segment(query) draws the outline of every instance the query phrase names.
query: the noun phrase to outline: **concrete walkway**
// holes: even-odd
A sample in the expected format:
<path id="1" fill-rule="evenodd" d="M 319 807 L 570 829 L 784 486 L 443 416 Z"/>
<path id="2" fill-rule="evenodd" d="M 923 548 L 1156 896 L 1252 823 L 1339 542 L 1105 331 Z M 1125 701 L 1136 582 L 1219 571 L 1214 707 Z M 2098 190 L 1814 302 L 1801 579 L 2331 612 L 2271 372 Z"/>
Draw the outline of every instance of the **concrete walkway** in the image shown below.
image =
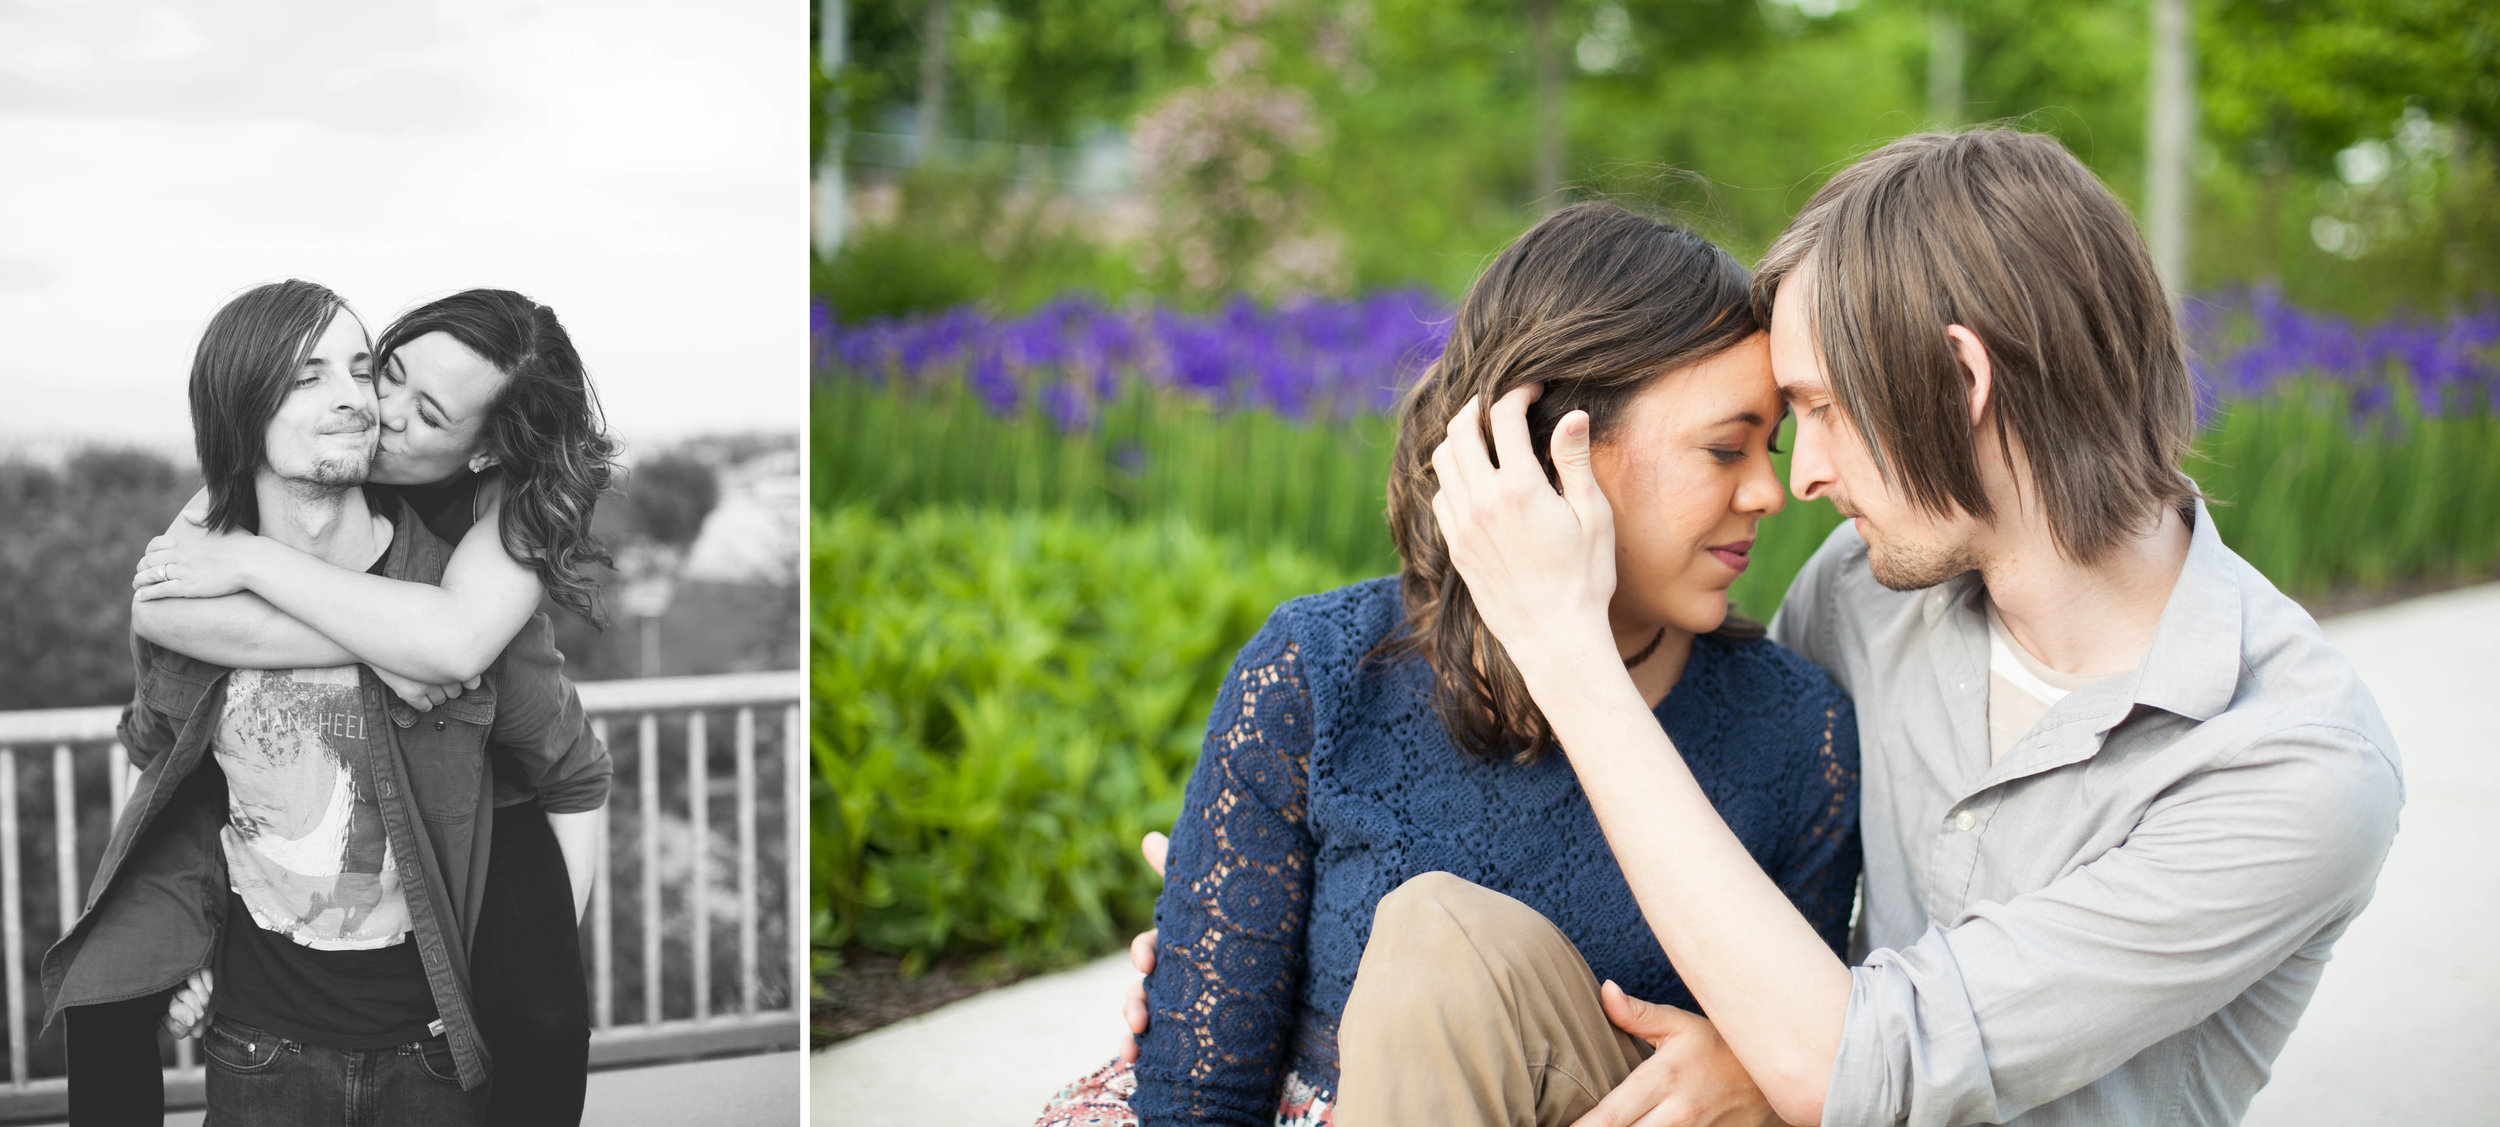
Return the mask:
<path id="1" fill-rule="evenodd" d="M 2500 1110 L 2500 851 L 2500 584 L 2431 596 L 2329 620 L 2325 631 L 2354 661 L 2390 719 L 2405 767 L 2408 805 L 2371 907 L 2341 941 L 2318 994 L 2246 1119 L 2252 1127 L 2489 1122 Z M 815 1057 L 810 1067 L 815 1124 L 855 1127 L 940 1123 L 977 1127 L 1023 1127 L 1057 1088 L 1108 1059 L 1117 1045 L 1119 997 L 1132 974 L 1117 955 L 1083 968 L 985 994 L 847 1042 Z"/>

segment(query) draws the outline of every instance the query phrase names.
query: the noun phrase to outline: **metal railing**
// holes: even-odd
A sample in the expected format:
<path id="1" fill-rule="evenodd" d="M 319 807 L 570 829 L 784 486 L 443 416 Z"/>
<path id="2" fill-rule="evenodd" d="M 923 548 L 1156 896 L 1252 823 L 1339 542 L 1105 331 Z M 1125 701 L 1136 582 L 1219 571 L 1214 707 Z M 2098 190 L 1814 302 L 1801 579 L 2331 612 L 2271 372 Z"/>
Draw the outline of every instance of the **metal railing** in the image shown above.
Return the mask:
<path id="1" fill-rule="evenodd" d="M 803 672 L 774 672 L 581 683 L 580 699 L 615 763 L 597 885 L 585 923 L 594 1069 L 709 1054 L 797 1047 L 802 1035 L 805 911 Z M 6 1080 L 0 1083 L 0 1123 L 61 1117 L 67 1104 L 57 1043 L 35 1043 L 43 1008 L 36 962 L 78 910 L 135 774 L 114 733 L 121 709 L 110 707 L 0 712 L 0 961 L 5 963 Z M 197 1106 L 204 1081 L 190 1040 L 181 1040 L 166 1078 L 168 1107 Z M 48 810 L 28 819 L 22 801 L 49 790 Z M 48 890 L 29 885 L 29 858 L 39 870 L 49 861 Z"/>

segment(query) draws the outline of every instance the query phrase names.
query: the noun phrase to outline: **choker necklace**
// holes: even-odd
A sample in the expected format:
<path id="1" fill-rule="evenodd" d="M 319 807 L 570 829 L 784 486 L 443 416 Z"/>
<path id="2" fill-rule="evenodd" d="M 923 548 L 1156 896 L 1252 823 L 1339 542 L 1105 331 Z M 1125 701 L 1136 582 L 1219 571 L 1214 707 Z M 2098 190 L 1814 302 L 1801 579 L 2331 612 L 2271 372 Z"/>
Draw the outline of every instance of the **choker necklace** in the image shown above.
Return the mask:
<path id="1" fill-rule="evenodd" d="M 1653 656 L 1663 639 L 1666 628 L 1662 626 L 1649 644 L 1635 655 L 1624 659 L 1624 664 L 1627 670 L 1637 667 Z"/>

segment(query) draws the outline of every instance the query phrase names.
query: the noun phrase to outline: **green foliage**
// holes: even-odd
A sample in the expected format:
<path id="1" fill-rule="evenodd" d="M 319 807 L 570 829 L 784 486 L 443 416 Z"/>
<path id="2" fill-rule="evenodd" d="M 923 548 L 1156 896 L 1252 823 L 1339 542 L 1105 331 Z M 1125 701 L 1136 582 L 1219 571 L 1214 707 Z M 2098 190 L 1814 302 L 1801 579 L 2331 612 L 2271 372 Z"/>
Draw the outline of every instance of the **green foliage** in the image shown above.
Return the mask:
<path id="1" fill-rule="evenodd" d="M 2317 386 L 2259 400 L 2233 402 L 2199 440 L 2199 457 L 2188 469 L 2217 504 L 2211 510 L 2223 540 L 2286 592 L 2314 596 L 2339 588 L 2375 588 L 2406 581 L 2448 582 L 2488 576 L 2500 565 L 2500 416 L 2484 413 L 2426 419 L 2399 387 L 2392 410 L 2367 423 L 2355 424 L 2347 392 Z"/>
<path id="2" fill-rule="evenodd" d="M 2386 128 L 2410 104 L 2490 140 L 2500 137 L 2500 10 L 2481 0 L 2224 0 L 2200 7 L 2198 24 L 2203 110 L 2213 139 L 2263 160 L 2278 152 L 2298 168 L 2323 173 L 2339 149 Z"/>
<path id="3" fill-rule="evenodd" d="M 1106 518 L 934 508 L 895 520 L 849 504 L 819 515 L 812 533 L 813 871 L 816 944 L 835 950 L 852 944 L 903 955 L 912 970 L 943 952 L 986 949 L 1013 966 L 1046 967 L 1106 949 L 1148 920 L 1159 883 L 1133 852 L 1142 833 L 1171 824 L 1218 684 L 1233 655 L 1280 600 L 1344 584 L 1349 573 L 1277 544 L 1257 550 L 1234 538 L 1205 535 L 1172 518 L 1129 523 Z"/>
<path id="4" fill-rule="evenodd" d="M 864 506 L 891 517 L 949 504 L 1071 512 L 1137 521 L 1172 516 L 1219 535 L 1307 554 L 1356 577 L 1393 573 L 1399 565 L 1383 514 L 1394 418 L 1372 413 L 1334 421 L 1298 422 L 1260 411 L 1221 411 L 1169 397 L 1133 395 L 1105 413 L 1090 430 L 1065 434 L 1039 415 L 1002 419 L 961 391 L 920 394 L 837 379 L 819 387 L 813 413 L 812 495 L 821 506 Z M 1762 523 L 1749 570 L 1730 591 L 1739 609 L 1767 621 L 1797 569 L 1840 519 L 1827 502 L 1790 502 L 1785 512 Z"/>
<path id="5" fill-rule="evenodd" d="M 895 186 L 895 215 L 883 222 L 854 226 L 833 259 L 812 259 L 812 290 L 845 322 L 941 310 L 978 302 L 1012 312 L 1024 311 L 1070 291 L 1090 291 L 1114 301 L 1139 293 L 1142 277 L 1124 250 L 1092 238 L 1069 225 L 1064 211 L 1046 199 L 1017 194 L 1006 169 L 956 169 L 914 175 Z"/>
<path id="6" fill-rule="evenodd" d="M 1173 398 L 1134 394 L 1105 411 L 1093 429 L 1064 434 L 1042 416 L 998 419 L 974 396 L 956 391 L 926 395 L 839 379 L 820 386 L 815 403 L 812 494 L 819 505 L 864 504 L 892 516 L 939 504 L 1062 510 L 1134 520 L 1169 514 L 1185 518 L 1193 526 L 1258 544 L 1284 544 L 1356 574 L 1383 574 L 1397 564 L 1382 515 L 1394 421 L 1382 415 L 1304 425 L 1264 411 L 1223 411 Z"/>
<path id="7" fill-rule="evenodd" d="M 1493 252 L 1541 213 L 1530 170 L 1537 138 L 1550 127 L 1565 135 L 1572 192 L 1634 197 L 1677 209 L 1743 256 L 1758 252 L 1830 172 L 1883 141 L 1935 123 L 1926 99 L 1930 13 L 1949 12 L 1967 33 L 1959 121 L 2014 121 L 2057 135 L 2125 200 L 2142 185 L 2149 22 L 2144 4 L 2077 5 L 2028 0 L 1865 0 L 1846 6 L 1743 0 L 1554 0 L 1566 89 L 1560 126 L 1537 122 L 1524 5 L 1503 0 L 1372 0 L 1319 22 L 1295 4 L 1262 4 L 1261 72 L 1309 96 L 1327 140 L 1263 183 L 1284 198 L 1314 198 L 1294 221 L 1343 238 L 1341 284 L 1352 292 L 1421 284 L 1453 298 Z M 2194 5 L 2201 115 L 2192 288 L 2275 278 L 2304 305 L 2359 315 L 2478 297 L 2499 268 L 2500 8 L 2473 0 L 2222 0 Z M 1179 88 L 1213 83 L 1219 60 L 1186 29 L 1190 7 L 1131 0 L 1106 5 L 954 0 L 949 135 L 1069 144 L 1103 128 L 1128 128 Z M 2445 187 L 2408 206 L 2416 215 L 2360 256 L 2320 249 L 2312 230 L 2342 189 L 2335 158 L 2357 142 L 2388 138 L 2409 111 L 2458 130 Z M 1100 258 L 1148 264 L 1171 249 L 1126 220 L 1074 225 L 1100 252 L 1042 257 L 987 251 L 992 270 L 951 261 L 985 242 L 903 213 L 960 298 L 1023 310 L 1059 289 L 1096 289 L 1116 299 L 1137 286 L 1134 268 L 1105 283 Z M 923 0 L 853 5 L 853 66 L 837 81 L 854 128 L 874 128 L 917 104 Z M 900 269 L 855 271 L 858 286 L 926 290 L 910 261 L 891 253 Z M 864 294 L 846 289 L 840 309 L 935 308 L 940 298 Z M 862 167 L 855 184 L 886 174 Z"/>

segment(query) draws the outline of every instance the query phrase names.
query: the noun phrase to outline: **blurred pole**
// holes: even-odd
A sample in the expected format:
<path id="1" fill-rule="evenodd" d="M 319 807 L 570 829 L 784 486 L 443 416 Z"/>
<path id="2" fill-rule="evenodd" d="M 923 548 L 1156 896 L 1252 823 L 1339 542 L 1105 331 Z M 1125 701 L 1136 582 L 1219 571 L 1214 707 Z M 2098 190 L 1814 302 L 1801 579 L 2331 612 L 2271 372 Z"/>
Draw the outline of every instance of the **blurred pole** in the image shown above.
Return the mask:
<path id="1" fill-rule="evenodd" d="M 911 159 L 915 166 L 930 163 L 941 134 L 946 110 L 946 76 L 951 0 L 928 0 L 923 23 L 915 143 Z"/>
<path id="2" fill-rule="evenodd" d="M 640 676 L 646 678 L 660 676 L 660 656 L 659 615 L 647 614 L 639 617 L 640 667 Z"/>
<path id="3" fill-rule="evenodd" d="M 2187 281 L 2190 176 L 2196 111 L 2191 38 L 2193 31 L 2188 0 L 2151 0 L 2152 49 L 2147 134 L 2147 175 L 2145 197 L 2145 225 L 2151 256 L 2175 310 L 2182 299 Z"/>
<path id="4" fill-rule="evenodd" d="M 1929 45 L 1927 91 L 1930 124 L 1936 128 L 1949 128 L 1958 124 L 1966 97 L 1964 85 L 1967 45 L 1964 25 L 1959 15 L 1939 8 L 1929 10 Z"/>
<path id="5" fill-rule="evenodd" d="M 1563 183 L 1567 141 L 1564 102 L 1564 73 L 1561 46 L 1554 29 L 1557 0 L 1525 0 L 1524 6 L 1529 25 L 1534 87 L 1534 130 L 1533 178 L 1538 208 L 1549 210 L 1558 204 Z"/>
<path id="6" fill-rule="evenodd" d="M 847 25 L 847 0 L 820 0 L 819 52 L 821 68 L 829 84 L 819 110 L 826 126 L 823 147 L 814 174 L 813 242 L 818 257 L 829 259 L 839 250 L 845 234 L 847 198 L 843 159 L 848 123 L 838 85 L 846 61 Z"/>

